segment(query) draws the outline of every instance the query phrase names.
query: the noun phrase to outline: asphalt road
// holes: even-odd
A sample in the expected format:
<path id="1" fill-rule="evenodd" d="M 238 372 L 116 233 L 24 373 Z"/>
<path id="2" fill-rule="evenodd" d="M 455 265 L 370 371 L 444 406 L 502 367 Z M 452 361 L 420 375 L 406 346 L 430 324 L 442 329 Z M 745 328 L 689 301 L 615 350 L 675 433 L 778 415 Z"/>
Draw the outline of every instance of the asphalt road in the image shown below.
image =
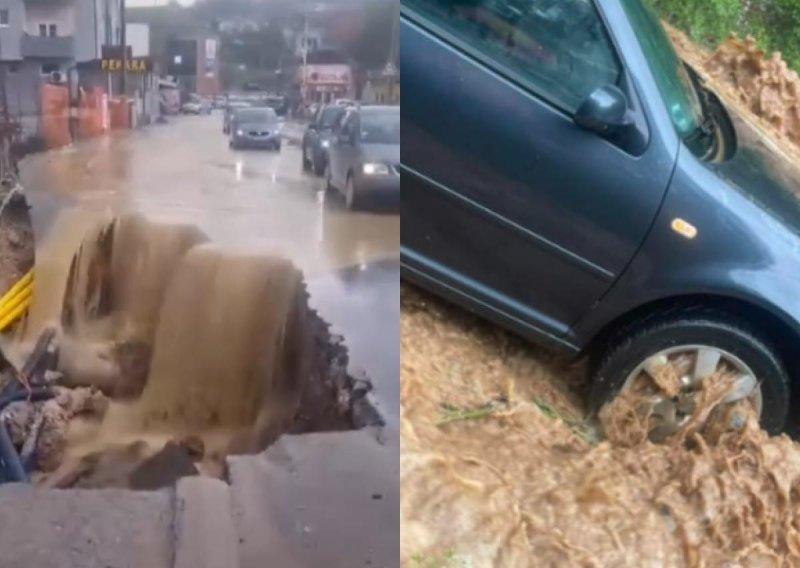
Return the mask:
<path id="1" fill-rule="evenodd" d="M 322 192 L 322 180 L 302 171 L 300 149 L 287 139 L 281 151 L 231 151 L 222 130 L 222 116 L 216 113 L 210 116 L 172 117 L 168 123 L 79 143 L 75 146 L 26 158 L 22 165 L 22 181 L 28 193 L 37 240 L 45 240 L 57 217 L 65 209 L 79 210 L 88 219 L 129 212 L 141 212 L 152 220 L 196 224 L 213 240 L 236 250 L 276 253 L 290 257 L 306 274 L 313 307 L 341 333 L 351 350 L 351 368 L 364 370 L 376 384 L 378 401 L 391 426 L 396 424 L 399 405 L 399 206 L 389 203 L 371 212 L 346 212 L 340 199 Z M 301 128 L 290 123 L 286 131 L 296 134 Z"/>

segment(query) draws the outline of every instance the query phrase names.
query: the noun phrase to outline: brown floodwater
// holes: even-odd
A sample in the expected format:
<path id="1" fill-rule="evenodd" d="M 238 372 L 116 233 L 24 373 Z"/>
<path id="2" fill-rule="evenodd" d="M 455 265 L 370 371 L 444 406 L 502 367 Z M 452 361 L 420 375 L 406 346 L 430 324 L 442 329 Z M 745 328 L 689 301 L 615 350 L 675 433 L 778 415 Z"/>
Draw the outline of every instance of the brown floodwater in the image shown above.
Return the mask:
<path id="1" fill-rule="evenodd" d="M 58 328 L 59 366 L 65 386 L 98 389 L 111 401 L 100 413 L 83 412 L 63 424 L 64 441 L 55 459 L 48 454 L 48 470 L 37 473 L 36 482 L 50 486 L 151 488 L 193 471 L 222 476 L 226 454 L 259 452 L 284 433 L 351 429 L 381 422 L 365 394 L 369 386 L 347 376 L 347 350 L 328 333 L 328 325 L 310 308 L 302 273 L 284 257 L 231 252 L 211 242 L 194 226 L 151 222 L 136 213 L 87 224 L 86 215 L 78 209 L 62 216 L 38 251 L 35 299 L 16 350 L 23 351 L 46 327 Z M 141 473 L 150 467 L 159 470 L 149 477 Z"/>

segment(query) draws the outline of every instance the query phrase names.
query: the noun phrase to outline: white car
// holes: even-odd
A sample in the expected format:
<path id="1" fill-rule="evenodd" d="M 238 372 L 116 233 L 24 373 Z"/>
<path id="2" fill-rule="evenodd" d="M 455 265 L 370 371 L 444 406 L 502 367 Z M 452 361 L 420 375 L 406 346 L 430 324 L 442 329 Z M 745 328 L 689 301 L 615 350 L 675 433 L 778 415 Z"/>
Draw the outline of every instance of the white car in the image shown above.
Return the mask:
<path id="1" fill-rule="evenodd" d="M 202 114 L 210 114 L 212 110 L 212 106 L 210 102 L 204 99 L 194 99 L 182 105 L 181 109 L 183 114 L 201 115 Z"/>

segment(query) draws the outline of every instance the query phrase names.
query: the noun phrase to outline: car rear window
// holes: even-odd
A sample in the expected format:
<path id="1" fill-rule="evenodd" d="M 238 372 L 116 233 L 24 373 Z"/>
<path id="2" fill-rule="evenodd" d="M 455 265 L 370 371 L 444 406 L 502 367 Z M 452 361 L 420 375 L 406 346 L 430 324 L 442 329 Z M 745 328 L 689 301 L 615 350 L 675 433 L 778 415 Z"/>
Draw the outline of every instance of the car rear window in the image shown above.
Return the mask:
<path id="1" fill-rule="evenodd" d="M 339 118 L 345 111 L 341 108 L 327 108 L 323 110 L 319 119 L 319 126 L 325 128 L 329 128 L 333 127 L 336 122 Z"/>
<path id="2" fill-rule="evenodd" d="M 276 115 L 274 109 L 265 109 L 246 108 L 242 109 L 237 109 L 235 112 L 236 119 L 242 122 L 269 122 L 276 119 Z"/>
<path id="3" fill-rule="evenodd" d="M 384 112 L 366 112 L 361 115 L 361 139 L 363 143 L 384 144 L 400 144 L 400 115 L 399 111 L 388 111 Z"/>

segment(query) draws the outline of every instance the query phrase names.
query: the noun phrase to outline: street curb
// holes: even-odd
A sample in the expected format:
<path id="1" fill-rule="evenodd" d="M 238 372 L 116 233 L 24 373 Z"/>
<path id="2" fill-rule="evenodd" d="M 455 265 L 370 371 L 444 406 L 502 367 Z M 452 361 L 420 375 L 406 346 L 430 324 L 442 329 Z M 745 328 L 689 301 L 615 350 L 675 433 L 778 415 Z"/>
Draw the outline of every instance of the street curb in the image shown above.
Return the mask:
<path id="1" fill-rule="evenodd" d="M 240 564 L 238 554 L 238 540 L 232 516 L 232 503 L 228 485 L 219 480 L 200 477 L 187 477 L 179 480 L 175 490 L 174 517 L 174 568 L 238 568 Z"/>

